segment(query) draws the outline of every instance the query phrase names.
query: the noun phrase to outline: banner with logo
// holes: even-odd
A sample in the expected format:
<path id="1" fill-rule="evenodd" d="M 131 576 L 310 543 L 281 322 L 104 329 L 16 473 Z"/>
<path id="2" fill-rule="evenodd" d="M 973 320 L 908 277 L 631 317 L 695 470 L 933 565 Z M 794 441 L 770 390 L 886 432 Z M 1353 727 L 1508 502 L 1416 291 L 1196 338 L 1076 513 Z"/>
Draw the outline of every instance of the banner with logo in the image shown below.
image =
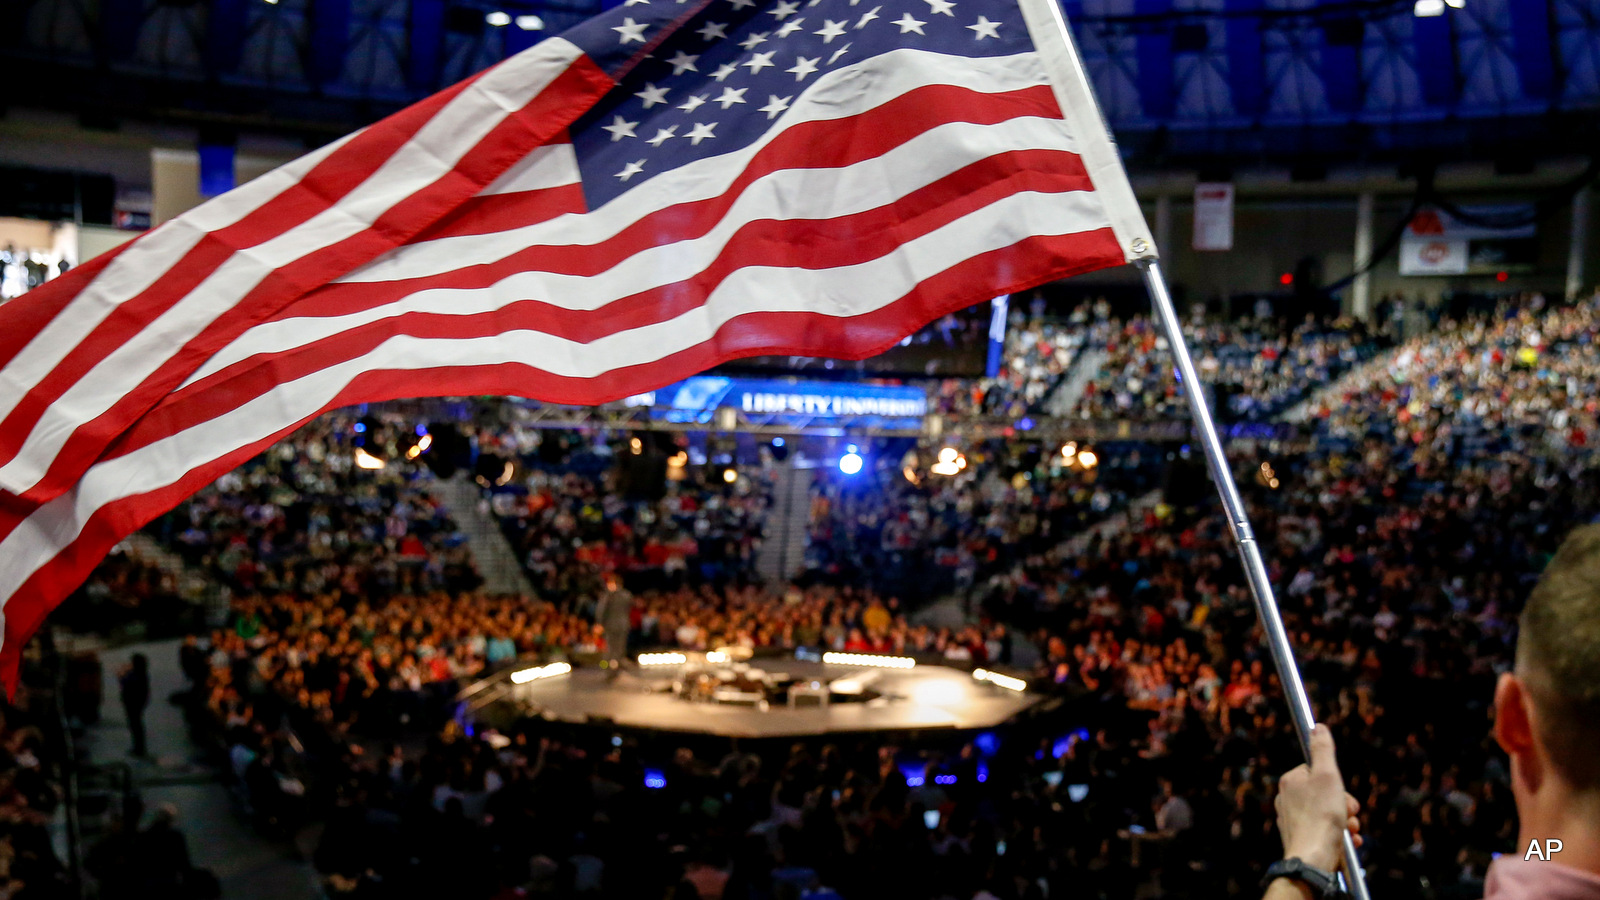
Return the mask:
<path id="1" fill-rule="evenodd" d="M 1200 251 L 1229 251 L 1233 248 L 1234 232 L 1234 209 L 1235 189 L 1232 183 L 1201 182 L 1195 185 L 1194 201 L 1193 249 Z"/>
<path id="2" fill-rule="evenodd" d="M 717 408 L 730 407 L 774 422 L 799 426 L 824 421 L 849 420 L 853 427 L 918 428 L 929 407 L 924 388 L 901 385 L 873 385 L 856 383 L 736 378 L 717 376 L 695 376 L 646 394 L 627 399 L 627 405 L 653 407 L 652 416 L 670 421 L 712 423 Z"/>
<path id="3" fill-rule="evenodd" d="M 1461 211 L 1479 222 L 1464 222 L 1442 210 L 1424 209 L 1413 218 L 1402 235 L 1399 270 L 1402 276 L 1421 276 L 1487 274 L 1510 270 L 1531 268 L 1536 261 L 1536 227 L 1531 221 L 1511 227 L 1489 227 L 1495 223 L 1532 219 L 1532 207 L 1527 205 L 1465 206 Z"/>

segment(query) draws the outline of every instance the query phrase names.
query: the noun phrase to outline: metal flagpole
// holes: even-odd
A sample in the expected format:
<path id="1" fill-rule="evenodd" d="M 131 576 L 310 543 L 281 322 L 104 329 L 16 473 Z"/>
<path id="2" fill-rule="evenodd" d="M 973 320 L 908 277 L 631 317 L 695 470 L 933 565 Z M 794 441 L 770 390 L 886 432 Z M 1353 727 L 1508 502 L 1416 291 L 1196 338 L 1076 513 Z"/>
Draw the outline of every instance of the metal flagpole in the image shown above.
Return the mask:
<path id="1" fill-rule="evenodd" d="M 1211 477 L 1217 487 L 1263 629 L 1290 708 L 1290 712 L 1306 759 L 1310 761 L 1310 740 L 1315 721 L 1313 709 L 1299 673 L 1273 592 L 1263 558 L 1209 409 L 1162 272 L 1158 260 L 1149 258 L 1134 262 L 1140 270 L 1173 355 L 1188 403 L 1198 431 Z M 1352 900 L 1370 900 L 1352 837 L 1347 831 L 1343 838 L 1345 865 L 1342 875 Z"/>
<path id="2" fill-rule="evenodd" d="M 1151 235 L 1097 102 L 1060 5 L 1056 0 L 1017 0 L 1081 158 L 1106 208 L 1110 226 L 1130 259 L 1140 268 L 1174 356 L 1214 483 L 1216 482 L 1275 664 L 1286 693 L 1301 747 L 1309 762 L 1314 714 L 1297 669 L 1260 553 L 1206 402 L 1153 248 Z M 1344 840 L 1344 881 L 1353 900 L 1370 900 L 1351 837 L 1346 833 Z"/>

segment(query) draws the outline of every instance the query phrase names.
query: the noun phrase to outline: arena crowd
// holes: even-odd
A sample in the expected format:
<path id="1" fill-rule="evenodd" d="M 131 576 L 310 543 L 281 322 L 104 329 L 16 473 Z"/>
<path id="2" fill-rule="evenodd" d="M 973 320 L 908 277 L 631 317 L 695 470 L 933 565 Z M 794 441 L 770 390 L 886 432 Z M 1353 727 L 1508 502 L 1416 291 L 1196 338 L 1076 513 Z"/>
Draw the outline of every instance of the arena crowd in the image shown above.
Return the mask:
<path id="1" fill-rule="evenodd" d="M 886 457 L 864 482 L 822 478 L 813 503 L 811 569 L 797 584 L 763 588 L 752 573 L 769 487 L 748 472 L 731 486 L 703 466 L 655 498 L 633 497 L 607 468 L 587 470 L 506 437 L 496 447 L 521 459 L 524 490 L 492 500 L 536 584 L 538 599 L 484 594 L 449 516 L 430 495 L 422 466 L 361 469 L 348 461 L 349 421 L 331 416 L 181 506 L 164 528 L 171 543 L 234 592 L 228 625 L 184 646 L 195 732 L 225 760 L 241 800 L 267 829 L 287 834 L 314 818 L 329 822 L 317 859 L 333 896 L 493 895 L 738 898 L 900 896 L 938 898 L 1126 897 L 1152 878 L 1166 896 L 1248 895 L 1278 847 L 1271 812 L 1276 777 L 1299 758 L 1224 523 L 1200 498 L 1155 506 L 1110 540 L 1068 539 L 1157 485 L 1176 448 L 1107 445 L 1098 466 L 1067 466 L 1057 448 L 1010 442 L 971 448 L 962 475 L 934 478 Z M 1350 372 L 1314 404 L 1305 440 L 1241 448 L 1237 463 L 1317 708 L 1336 733 L 1352 791 L 1361 801 L 1375 892 L 1475 897 L 1486 864 L 1516 833 L 1503 759 L 1486 738 L 1491 683 L 1509 664 L 1520 600 L 1567 527 L 1600 514 L 1589 464 L 1600 298 L 1559 309 L 1529 297 L 1410 340 L 1377 359 L 1359 329 L 1341 324 L 1208 330 L 1201 359 L 1213 377 L 1260 405 L 1230 404 L 1240 418 L 1272 415 Z M 459 684 L 521 659 L 617 654 L 594 616 L 605 570 L 628 573 L 637 593 L 627 649 L 808 646 L 937 656 L 956 664 L 1004 666 L 1037 649 L 1032 688 L 1059 696 L 1064 716 L 991 734 L 892 746 L 847 739 L 778 746 L 626 736 L 532 721 L 505 733 L 468 733 L 447 703 Z M 1087 416 L 1179 415 L 1148 322 L 1095 318 L 1082 334 L 1106 331 L 1109 378 L 1085 400 Z M 927 569 L 985 617 L 966 630 L 923 627 L 909 615 L 931 597 L 897 591 L 892 573 Z M 1040 326 L 1018 372 L 1049 368 L 1082 347 Z"/>

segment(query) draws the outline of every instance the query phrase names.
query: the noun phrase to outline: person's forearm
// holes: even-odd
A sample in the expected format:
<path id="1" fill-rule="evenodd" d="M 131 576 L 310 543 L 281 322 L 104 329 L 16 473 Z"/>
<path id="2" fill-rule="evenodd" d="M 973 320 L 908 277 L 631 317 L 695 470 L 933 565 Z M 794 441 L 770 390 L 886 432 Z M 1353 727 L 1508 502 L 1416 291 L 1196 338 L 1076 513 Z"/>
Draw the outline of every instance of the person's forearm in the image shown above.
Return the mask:
<path id="1" fill-rule="evenodd" d="M 1313 895 L 1309 887 L 1298 881 L 1287 878 L 1278 878 L 1269 885 L 1263 896 L 1263 900 L 1314 900 Z"/>

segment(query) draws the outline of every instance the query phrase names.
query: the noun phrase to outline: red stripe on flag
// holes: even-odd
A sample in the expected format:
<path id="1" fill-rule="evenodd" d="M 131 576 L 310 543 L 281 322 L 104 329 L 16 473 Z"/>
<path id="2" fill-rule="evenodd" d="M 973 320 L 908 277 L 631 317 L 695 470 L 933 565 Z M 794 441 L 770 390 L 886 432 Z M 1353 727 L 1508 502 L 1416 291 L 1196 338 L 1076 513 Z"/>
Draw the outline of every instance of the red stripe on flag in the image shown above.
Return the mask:
<path id="1" fill-rule="evenodd" d="M 411 243 L 415 244 L 442 238 L 485 235 L 513 228 L 526 227 L 569 213 L 580 214 L 587 211 L 582 186 L 576 183 L 537 190 L 478 196 L 464 202 L 458 210 L 417 236 Z"/>

